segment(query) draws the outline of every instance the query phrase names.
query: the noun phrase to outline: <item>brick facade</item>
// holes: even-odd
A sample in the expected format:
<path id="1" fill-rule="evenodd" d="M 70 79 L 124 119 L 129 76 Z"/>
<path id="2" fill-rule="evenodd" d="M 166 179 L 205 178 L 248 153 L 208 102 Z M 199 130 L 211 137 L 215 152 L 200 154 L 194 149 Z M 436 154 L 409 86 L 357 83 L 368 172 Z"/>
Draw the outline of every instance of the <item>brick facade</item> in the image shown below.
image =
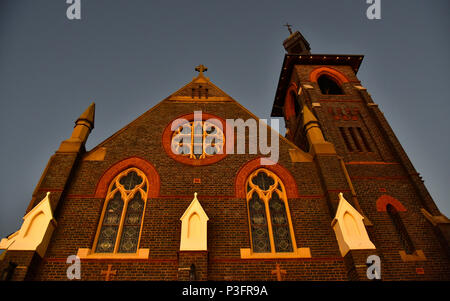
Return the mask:
<path id="1" fill-rule="evenodd" d="M 335 146 L 336 155 L 312 155 L 310 162 L 297 162 L 290 157 L 290 150 L 296 149 L 308 152 L 302 127 L 302 115 L 294 116 L 290 124 L 290 140 L 280 138 L 280 155 L 278 163 L 268 168 L 279 176 L 286 187 L 293 229 L 297 248 L 310 248 L 311 258 L 285 258 L 243 259 L 239 250 L 250 247 L 250 232 L 244 183 L 249 174 L 258 167 L 259 154 L 228 155 L 209 164 L 198 165 L 186 164 L 167 155 L 167 140 L 163 134 L 173 119 L 200 111 L 222 119 L 246 119 L 255 117 L 233 100 L 193 99 L 189 101 L 166 99 L 87 153 L 83 149 L 77 154 L 57 153 L 52 157 L 36 189 L 28 211 L 49 191 L 53 192 L 54 214 L 58 224 L 44 258 L 38 258 L 30 251 L 8 251 L 0 265 L 2 271 L 10 261 L 18 263 L 13 280 L 66 280 L 67 256 L 76 254 L 80 248 L 92 248 L 110 182 L 117 174 L 129 167 L 139 168 L 146 174 L 150 184 L 139 248 L 149 249 L 149 257 L 145 259 L 81 259 L 81 280 L 105 280 L 103 273 L 109 266 L 116 271 L 110 280 L 189 280 L 189 268 L 195 264 L 197 280 L 276 280 L 274 273 L 277 264 L 286 271 L 283 280 L 366 280 L 364 264 L 368 255 L 377 254 L 381 259 L 383 280 L 450 280 L 450 260 L 448 252 L 448 224 L 433 225 L 422 213 L 423 208 L 435 217 L 440 213 L 386 121 L 366 91 L 355 87 L 361 85 L 353 68 L 348 65 L 298 64 L 294 64 L 288 80 L 304 90 L 294 101 L 309 106 L 317 118 L 326 140 Z M 331 223 L 337 207 L 339 192 L 343 192 L 345 197 L 354 207 L 358 206 L 370 222 L 366 229 L 377 250 L 351 251 L 342 258 Z M 192 200 L 195 191 L 208 217 L 208 252 L 179 252 L 181 224 L 180 219 Z M 413 256 L 406 260 L 399 254 L 402 249 L 393 224 L 385 210 L 387 203 L 395 206 L 416 249 L 425 253 L 425 260 Z M 340 82 L 345 95 L 322 95 L 316 81 L 318 68 L 332 68 L 336 79 Z M 350 151 L 338 128 L 360 128 L 367 142 L 359 141 L 364 151 Z M 88 156 L 101 148 L 107 151 L 103 159 L 87 160 Z M 294 112 L 291 106 L 288 110 L 290 119 Z"/>

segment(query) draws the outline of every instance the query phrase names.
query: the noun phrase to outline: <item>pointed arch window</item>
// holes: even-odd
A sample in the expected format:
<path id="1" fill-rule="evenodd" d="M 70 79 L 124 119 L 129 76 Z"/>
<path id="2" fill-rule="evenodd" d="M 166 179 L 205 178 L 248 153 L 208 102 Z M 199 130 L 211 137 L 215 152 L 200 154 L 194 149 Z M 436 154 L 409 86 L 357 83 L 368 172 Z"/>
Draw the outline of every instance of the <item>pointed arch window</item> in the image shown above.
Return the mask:
<path id="1" fill-rule="evenodd" d="M 329 76 L 325 75 L 320 75 L 317 81 L 318 84 L 322 94 L 329 95 L 342 95 L 344 94 L 342 89 L 338 83 L 333 79 Z"/>
<path id="2" fill-rule="evenodd" d="M 403 223 L 399 214 L 395 207 L 390 204 L 386 205 L 386 210 L 393 223 L 399 237 L 399 239 L 406 254 L 413 254 L 415 250 L 415 248 L 412 241 L 407 232 L 406 228 Z"/>
<path id="3" fill-rule="evenodd" d="M 250 226 L 252 251 L 255 253 L 292 253 L 295 249 L 295 240 L 293 234 L 293 230 L 287 200 L 285 188 L 278 176 L 266 169 L 258 169 L 251 174 L 247 180 L 246 185 L 246 190 L 249 222 Z"/>
<path id="4" fill-rule="evenodd" d="M 144 211 L 145 209 L 148 191 L 148 181 L 144 173 L 136 168 L 129 168 L 114 178 L 109 187 L 101 217 L 101 222 L 98 228 L 94 246 L 95 253 L 136 253 L 138 249 Z"/>
<path id="5" fill-rule="evenodd" d="M 295 90 L 291 90 L 286 97 L 284 111 L 285 109 L 285 118 L 290 121 L 290 120 L 294 120 L 298 117 L 301 112 L 301 108 L 295 92 Z"/>

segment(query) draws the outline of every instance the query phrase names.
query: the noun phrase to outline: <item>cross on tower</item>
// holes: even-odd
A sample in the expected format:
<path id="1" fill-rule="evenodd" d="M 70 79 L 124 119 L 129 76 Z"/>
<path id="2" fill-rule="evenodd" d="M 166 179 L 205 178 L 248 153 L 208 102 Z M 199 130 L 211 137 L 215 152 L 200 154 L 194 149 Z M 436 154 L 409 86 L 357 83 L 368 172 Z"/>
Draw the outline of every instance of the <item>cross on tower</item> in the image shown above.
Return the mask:
<path id="1" fill-rule="evenodd" d="M 201 75 L 208 70 L 208 68 L 201 64 L 199 65 L 196 67 L 195 66 L 195 71 L 199 72 L 200 74 L 198 75 Z"/>
<path id="2" fill-rule="evenodd" d="M 110 276 L 112 275 L 116 275 L 117 270 L 112 270 L 112 265 L 110 264 L 108 264 L 108 269 L 105 271 L 101 271 L 101 275 L 105 275 L 105 281 L 110 281 Z"/>
<path id="3" fill-rule="evenodd" d="M 287 23 L 284 25 L 282 26 L 286 26 L 288 30 L 290 33 L 290 34 L 294 33 L 292 31 L 292 29 L 291 27 L 293 26 Z"/>

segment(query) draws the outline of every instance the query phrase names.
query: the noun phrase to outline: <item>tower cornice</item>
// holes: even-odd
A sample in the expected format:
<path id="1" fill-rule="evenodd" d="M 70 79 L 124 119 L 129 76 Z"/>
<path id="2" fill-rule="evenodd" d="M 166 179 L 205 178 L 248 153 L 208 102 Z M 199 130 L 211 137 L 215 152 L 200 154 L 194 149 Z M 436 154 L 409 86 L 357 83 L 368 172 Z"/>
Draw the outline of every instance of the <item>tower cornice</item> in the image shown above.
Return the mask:
<path id="1" fill-rule="evenodd" d="M 285 54 L 278 82 L 271 114 L 271 117 L 282 117 L 283 113 L 282 109 L 284 102 L 284 98 L 290 82 L 292 71 L 295 65 L 345 65 L 350 66 L 354 71 L 356 75 L 361 65 L 364 55 L 336 54 L 312 54 L 308 55 L 302 54 L 290 54 Z"/>

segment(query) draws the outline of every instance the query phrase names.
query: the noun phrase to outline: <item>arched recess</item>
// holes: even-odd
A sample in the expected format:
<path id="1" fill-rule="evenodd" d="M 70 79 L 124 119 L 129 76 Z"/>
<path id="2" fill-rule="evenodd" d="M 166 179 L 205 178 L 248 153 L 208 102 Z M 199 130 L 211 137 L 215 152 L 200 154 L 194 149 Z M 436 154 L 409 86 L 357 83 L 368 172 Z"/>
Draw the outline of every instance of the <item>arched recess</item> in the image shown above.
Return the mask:
<path id="1" fill-rule="evenodd" d="M 188 230 L 187 237 L 190 238 L 191 238 L 196 234 L 201 232 L 201 226 L 202 228 L 201 221 L 201 220 L 199 216 L 195 211 L 189 218 L 188 223 Z"/>
<path id="2" fill-rule="evenodd" d="M 246 189 L 245 184 L 247 179 L 252 172 L 259 168 L 263 168 L 271 171 L 277 175 L 281 179 L 285 186 L 287 198 L 298 198 L 298 187 L 294 178 L 290 172 L 284 167 L 277 163 L 270 165 L 261 165 L 261 158 L 256 158 L 246 163 L 241 167 L 236 176 L 235 181 L 235 190 L 237 198 L 246 198 Z"/>
<path id="3" fill-rule="evenodd" d="M 97 185 L 95 192 L 94 197 L 99 198 L 105 198 L 110 184 L 113 179 L 121 172 L 131 167 L 135 167 L 141 170 L 146 176 L 149 182 L 149 187 L 147 197 L 150 198 L 159 196 L 160 186 L 160 178 L 155 168 L 151 163 L 144 159 L 137 157 L 131 157 L 120 161 L 116 163 L 106 170 L 100 179 Z"/>
<path id="4" fill-rule="evenodd" d="M 317 82 L 318 78 L 322 75 L 326 75 L 331 77 L 332 78 L 340 85 L 349 82 L 349 81 L 345 75 L 344 75 L 340 72 L 332 68 L 328 67 L 319 67 L 315 69 L 310 73 L 310 81 L 313 82 Z"/>
<path id="5" fill-rule="evenodd" d="M 394 198 L 388 195 L 383 195 L 379 197 L 376 202 L 376 207 L 378 212 L 386 212 L 387 205 L 390 204 L 399 212 L 403 212 L 407 210 L 406 209 L 402 204 L 401 202 Z"/>
<path id="6" fill-rule="evenodd" d="M 295 119 L 298 115 L 300 112 L 300 106 L 297 101 L 296 97 L 298 92 L 298 87 L 296 83 L 292 82 L 291 82 L 288 89 L 286 93 L 285 104 L 284 102 L 285 118 L 288 120 Z"/>

